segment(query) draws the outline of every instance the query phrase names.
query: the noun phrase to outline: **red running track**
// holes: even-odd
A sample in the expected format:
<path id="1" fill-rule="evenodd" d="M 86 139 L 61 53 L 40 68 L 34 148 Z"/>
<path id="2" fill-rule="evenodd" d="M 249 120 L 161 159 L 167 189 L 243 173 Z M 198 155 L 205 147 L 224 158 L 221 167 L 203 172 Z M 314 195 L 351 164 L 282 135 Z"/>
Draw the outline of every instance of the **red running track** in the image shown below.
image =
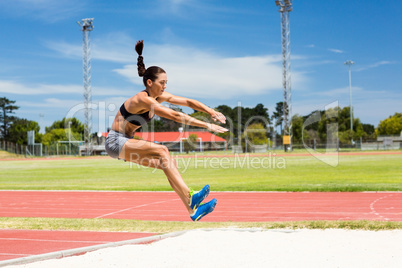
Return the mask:
<path id="1" fill-rule="evenodd" d="M 93 232 L 71 231 L 54 231 L 32 230 L 0 230 L 0 261 L 8 260 L 18 258 L 22 258 L 40 254 L 91 246 L 105 244 L 109 243 L 146 237 L 156 235 L 151 233 L 135 233 L 113 232 Z"/>
<path id="2" fill-rule="evenodd" d="M 211 192 L 208 199 L 217 198 L 218 203 L 214 212 L 202 221 L 219 222 L 228 221 L 239 222 L 288 221 L 311 220 L 363 220 L 402 221 L 402 193 L 397 192 L 262 192 Z M 30 217 L 65 218 L 103 218 L 126 219 L 161 221 L 191 221 L 183 205 L 177 195 L 173 192 L 103 192 L 81 191 L 0 191 L 0 217 Z"/>
<path id="3" fill-rule="evenodd" d="M 218 198 L 218 203 L 214 212 L 203 219 L 203 221 L 221 222 L 225 221 L 240 222 L 287 221 L 312 220 L 359 220 L 402 221 L 402 193 L 397 192 L 337 193 L 304 192 L 300 193 L 286 192 L 211 192 L 209 198 Z M 103 218 L 126 219 L 162 221 L 190 221 L 189 217 L 177 195 L 172 192 L 97 192 L 75 191 L 0 191 L 0 217 L 33 217 L 56 218 Z M 44 253 L 143 237 L 155 235 L 147 233 L 76 232 L 69 231 L 0 230 L 0 267 L 1 261 Z"/>

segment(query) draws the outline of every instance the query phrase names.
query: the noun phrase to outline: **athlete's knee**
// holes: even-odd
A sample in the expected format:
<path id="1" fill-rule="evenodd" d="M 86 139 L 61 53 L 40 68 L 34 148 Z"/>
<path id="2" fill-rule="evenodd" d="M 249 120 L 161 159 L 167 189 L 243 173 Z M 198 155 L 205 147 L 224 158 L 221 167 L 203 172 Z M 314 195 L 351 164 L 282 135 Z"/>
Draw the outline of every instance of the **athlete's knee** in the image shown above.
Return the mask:
<path id="1" fill-rule="evenodd" d="M 159 145 L 161 146 L 158 146 L 157 152 L 159 156 L 164 158 L 168 158 L 170 154 L 169 155 L 169 151 L 167 147 L 163 145 Z"/>
<path id="2" fill-rule="evenodd" d="M 161 145 L 158 150 L 158 152 L 160 163 L 161 168 L 164 169 L 173 167 L 175 165 L 174 162 L 171 157 L 169 151 L 167 147 L 163 145 Z"/>

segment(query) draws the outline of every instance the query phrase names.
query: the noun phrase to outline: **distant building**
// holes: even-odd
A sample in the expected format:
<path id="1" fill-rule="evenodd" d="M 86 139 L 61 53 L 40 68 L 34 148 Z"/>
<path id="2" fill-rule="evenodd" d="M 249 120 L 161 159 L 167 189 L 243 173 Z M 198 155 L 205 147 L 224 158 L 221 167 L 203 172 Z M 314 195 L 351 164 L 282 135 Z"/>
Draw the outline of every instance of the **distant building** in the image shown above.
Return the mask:
<path id="1" fill-rule="evenodd" d="M 401 136 L 381 136 L 377 137 L 377 142 L 379 145 L 378 147 L 381 149 L 402 149 L 402 134 L 401 132 Z"/>

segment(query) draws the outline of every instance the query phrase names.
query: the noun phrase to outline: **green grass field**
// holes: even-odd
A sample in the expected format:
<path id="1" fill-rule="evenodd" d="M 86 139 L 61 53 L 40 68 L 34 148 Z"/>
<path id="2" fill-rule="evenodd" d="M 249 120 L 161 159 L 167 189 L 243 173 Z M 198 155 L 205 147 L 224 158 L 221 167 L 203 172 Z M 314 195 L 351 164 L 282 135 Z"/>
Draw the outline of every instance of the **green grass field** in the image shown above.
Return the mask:
<path id="1" fill-rule="evenodd" d="M 367 155 L 339 155 L 337 166 L 333 167 L 309 155 L 293 153 L 285 156 L 279 155 L 275 157 L 271 155 L 266 156 L 226 157 L 221 153 L 216 156 L 207 153 L 193 155 L 193 158 L 177 158 L 177 162 L 183 177 L 188 185 L 196 189 L 209 182 L 213 191 L 402 191 L 402 154 Z M 143 167 L 105 157 L 92 158 L 79 157 L 71 159 L 40 159 L 0 161 L 0 190 L 100 190 L 173 191 L 162 171 Z M 160 233 L 199 228 L 223 228 L 227 227 L 268 229 L 275 228 L 340 228 L 373 230 L 392 229 L 402 229 L 402 223 L 398 222 L 346 221 L 323 221 L 270 223 L 225 223 L 155 222 L 108 219 L 0 218 L 0 228 L 13 229 L 81 230 L 94 231 L 115 231 L 156 232 Z"/>
<path id="2" fill-rule="evenodd" d="M 296 155 L 291 156 L 241 157 L 216 157 L 205 155 L 196 155 L 196 158 L 178 158 L 177 163 L 184 179 L 188 185 L 196 189 L 208 183 L 214 191 L 400 191 L 402 187 L 402 154 L 392 155 L 340 155 L 338 165 L 334 167 L 328 165 L 311 156 L 300 156 Z M 0 189 L 15 190 L 119 190 L 172 191 L 162 171 L 144 167 L 105 157 L 90 159 L 82 158 L 53 160 L 0 161 Z"/>
<path id="3" fill-rule="evenodd" d="M 74 219 L 52 218 L 0 218 L 0 229 L 7 229 L 42 230 L 60 230 L 83 231 L 131 232 L 165 233 L 179 231 L 204 228 L 249 228 L 272 229 L 286 228 L 289 229 L 325 229 L 330 228 L 355 229 L 372 230 L 370 231 L 387 230 L 402 229 L 402 222 L 393 222 L 369 221 L 365 220 L 357 221 L 307 221 L 285 222 L 187 222 L 146 221 L 134 220 L 110 219 Z"/>

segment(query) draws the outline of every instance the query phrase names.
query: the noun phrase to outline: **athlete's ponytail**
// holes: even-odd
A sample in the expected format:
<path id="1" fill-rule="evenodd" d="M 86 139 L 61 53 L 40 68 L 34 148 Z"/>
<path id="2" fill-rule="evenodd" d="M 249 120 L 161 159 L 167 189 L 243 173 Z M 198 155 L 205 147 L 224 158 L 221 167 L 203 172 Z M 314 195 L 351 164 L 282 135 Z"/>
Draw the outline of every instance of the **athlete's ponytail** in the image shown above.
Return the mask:
<path id="1" fill-rule="evenodd" d="M 163 69 L 157 66 L 152 66 L 148 68 L 145 68 L 145 63 L 144 65 L 142 53 L 144 47 L 143 40 L 141 40 L 136 43 L 135 48 L 135 49 L 138 54 L 137 63 L 138 75 L 143 78 L 143 82 L 146 87 L 147 85 L 147 80 L 149 79 L 154 82 L 160 73 L 166 73 Z"/>
<path id="2" fill-rule="evenodd" d="M 137 42 L 135 46 L 135 49 L 138 54 L 139 55 L 137 59 L 137 63 L 138 75 L 141 77 L 143 77 L 146 71 L 145 65 L 143 61 L 142 50 L 143 52 L 144 43 L 143 45 L 143 40 L 141 40 Z"/>

